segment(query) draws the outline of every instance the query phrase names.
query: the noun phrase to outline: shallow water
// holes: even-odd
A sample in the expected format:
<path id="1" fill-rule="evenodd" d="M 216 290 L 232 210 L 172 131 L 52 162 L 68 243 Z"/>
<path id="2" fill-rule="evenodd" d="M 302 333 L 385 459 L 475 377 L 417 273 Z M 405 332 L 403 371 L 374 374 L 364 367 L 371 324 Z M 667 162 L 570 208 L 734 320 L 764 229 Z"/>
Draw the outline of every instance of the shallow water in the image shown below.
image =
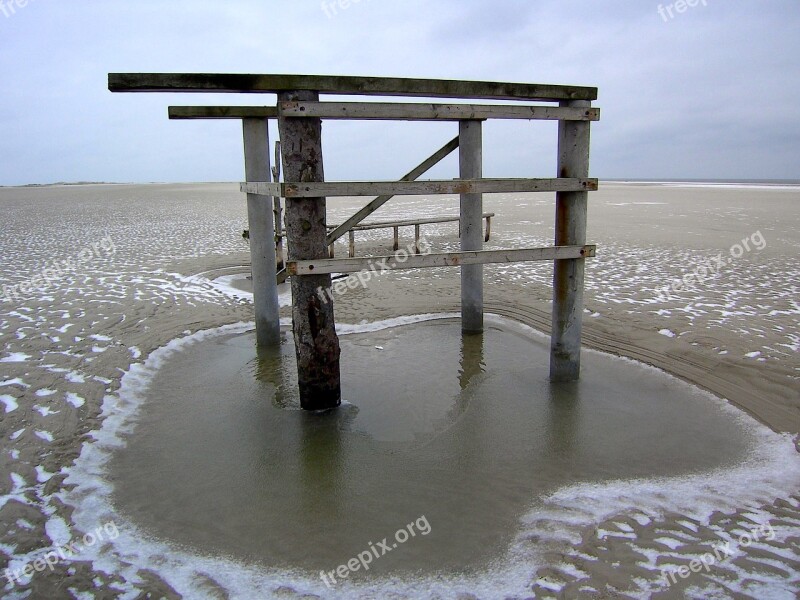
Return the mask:
<path id="1" fill-rule="evenodd" d="M 547 381 L 548 341 L 522 331 L 509 321 L 492 320 L 484 335 L 462 337 L 457 320 L 438 320 L 342 337 L 343 408 L 325 413 L 307 413 L 296 408 L 293 344 L 285 339 L 280 353 L 263 353 L 256 359 L 252 334 L 228 334 L 188 346 L 167 360 L 155 377 L 126 447 L 117 452 L 110 466 L 116 507 L 149 533 L 207 555 L 225 555 L 261 565 L 312 571 L 331 570 L 386 538 L 391 546 L 396 531 L 424 516 L 431 532 L 420 532 L 373 563 L 368 575 L 478 572 L 502 557 L 519 529 L 519 519 L 543 497 L 564 485 L 626 478 L 691 474 L 738 462 L 744 455 L 751 436 L 738 421 L 689 388 L 633 363 L 594 353 L 585 353 L 583 377 L 579 383 L 553 385 Z"/>

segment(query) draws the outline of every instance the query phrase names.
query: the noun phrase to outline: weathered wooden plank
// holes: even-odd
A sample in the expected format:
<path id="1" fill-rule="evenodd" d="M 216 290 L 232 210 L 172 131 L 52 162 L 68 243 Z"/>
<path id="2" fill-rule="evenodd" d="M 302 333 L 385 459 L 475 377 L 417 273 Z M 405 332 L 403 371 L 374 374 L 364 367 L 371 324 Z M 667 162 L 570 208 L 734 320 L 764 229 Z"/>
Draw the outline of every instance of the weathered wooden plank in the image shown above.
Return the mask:
<path id="1" fill-rule="evenodd" d="M 581 257 L 574 260 L 557 262 L 554 268 L 553 305 L 550 368 L 551 381 L 574 381 L 579 379 L 580 369 L 585 262 Z M 558 160 L 558 176 L 585 178 L 589 174 L 590 126 L 589 122 L 559 122 Z M 586 240 L 588 194 L 582 191 L 562 191 L 556 195 L 555 245 L 583 245 Z M 567 106 L 585 108 L 590 102 L 578 101 L 563 104 Z"/>
<path id="2" fill-rule="evenodd" d="M 198 119 L 233 119 L 256 118 L 277 118 L 278 114 L 278 107 L 262 106 L 169 106 L 168 111 L 169 119 L 177 120 Z"/>
<path id="3" fill-rule="evenodd" d="M 599 120 L 600 109 L 546 106 L 469 105 L 447 104 L 327 102 L 313 103 L 297 103 L 281 103 L 277 108 L 284 116 L 350 120 L 392 120 L 447 121 L 501 119 L 542 120 L 566 120 L 595 121 Z"/>
<path id="4" fill-rule="evenodd" d="M 112 92 L 190 92 L 231 93 L 276 93 L 295 90 L 315 91 L 324 94 L 351 95 L 404 96 L 440 98 L 561 101 L 566 100 L 597 100 L 597 88 L 579 86 L 523 83 L 374 77 L 284 74 L 220 74 L 198 73 L 109 73 L 108 86 Z"/>
<path id="5" fill-rule="evenodd" d="M 342 224 L 333 229 L 328 235 L 328 244 L 332 244 L 354 226 L 373 213 L 393 197 L 393 195 L 382 195 L 371 201 Z M 400 179 L 400 181 L 410 181 L 415 180 L 441 161 L 454 151 L 459 146 L 459 138 L 456 137 L 450 141 Z"/>
<path id="6" fill-rule="evenodd" d="M 393 270 L 440 267 L 456 267 L 464 265 L 509 263 L 552 260 L 558 261 L 571 259 L 595 257 L 596 245 L 584 245 L 521 249 L 415 255 L 401 251 L 395 256 L 337 259 L 303 260 L 290 260 L 287 264 L 288 274 L 302 276 L 336 273 L 351 273 L 373 269 L 382 270 Z"/>
<path id="7" fill-rule="evenodd" d="M 483 331 L 483 265 L 479 263 L 462 265 L 461 270 L 461 309 L 462 331 L 468 333 L 479 333 Z M 483 198 L 481 193 L 461 193 L 460 198 L 460 243 L 462 252 L 483 251 L 483 233 L 482 222 Z M 482 121 L 476 120 L 459 122 L 461 144 L 459 160 L 459 175 L 464 180 L 482 179 Z"/>
<path id="8" fill-rule="evenodd" d="M 389 181 L 377 182 L 322 182 L 280 183 L 258 182 L 242 183 L 240 187 L 242 192 L 272 196 L 276 195 L 287 198 L 332 197 L 349 197 L 383 195 L 440 195 L 470 193 L 564 192 L 597 190 L 599 180 L 587 178 L 566 178 L 534 179 L 477 179 L 431 180 L 400 182 Z"/>
<path id="9" fill-rule="evenodd" d="M 292 278 L 292 317 L 297 363 L 301 408 L 308 410 L 321 410 L 338 407 L 341 399 L 340 372 L 340 347 L 335 328 L 333 302 L 321 302 L 316 290 L 331 288 L 331 276 L 322 274 L 306 278 Z M 278 118 L 285 177 L 303 181 L 324 181 L 324 170 L 321 137 L 321 121 L 313 119 Z M 289 261 L 322 259 L 327 256 L 326 231 L 326 198 L 289 198 L 286 202 L 286 228 Z M 315 92 L 298 91 L 279 93 L 279 100 L 317 101 L 318 96 Z"/>

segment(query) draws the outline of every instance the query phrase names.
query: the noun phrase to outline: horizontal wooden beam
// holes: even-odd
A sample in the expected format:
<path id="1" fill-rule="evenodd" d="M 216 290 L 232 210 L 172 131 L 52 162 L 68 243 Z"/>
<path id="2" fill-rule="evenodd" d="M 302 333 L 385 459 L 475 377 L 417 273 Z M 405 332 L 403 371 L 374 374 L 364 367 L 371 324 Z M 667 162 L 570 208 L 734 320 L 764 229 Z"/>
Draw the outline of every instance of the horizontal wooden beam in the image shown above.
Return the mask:
<path id="1" fill-rule="evenodd" d="M 186 119 L 233 119 L 256 118 L 277 118 L 278 114 L 278 107 L 266 106 L 169 106 L 168 111 L 169 119 L 181 120 Z"/>
<path id="2" fill-rule="evenodd" d="M 350 273 L 374 270 L 379 271 L 439 267 L 452 267 L 474 264 L 510 263 L 535 261 L 576 259 L 594 257 L 596 252 L 596 245 L 562 246 L 538 248 L 465 252 L 419 255 L 397 255 L 386 257 L 331 259 L 322 259 L 287 262 L 287 271 L 289 275 L 315 275 L 335 273 Z"/>
<path id="3" fill-rule="evenodd" d="M 326 94 L 351 95 L 402 96 L 444 98 L 559 101 L 564 100 L 597 100 L 597 88 L 563 85 L 475 81 L 318 75 L 276 74 L 219 74 L 197 73 L 109 73 L 108 86 L 112 92 L 189 92 L 228 93 L 276 93 L 284 91 L 308 90 Z"/>
<path id="4" fill-rule="evenodd" d="M 456 215 L 455 216 L 437 217 L 433 218 L 375 222 L 354 226 L 350 229 L 357 231 L 361 231 L 386 228 L 411 226 L 416 225 L 433 224 L 455 222 L 460 221 L 460 216 Z M 481 218 L 490 218 L 495 217 L 495 213 L 484 213 Z M 329 226 L 329 228 L 334 228 L 337 226 Z"/>
<path id="5" fill-rule="evenodd" d="M 240 190 L 244 193 L 288 198 L 341 197 L 350 197 L 384 195 L 436 195 L 482 193 L 564 192 L 592 191 L 598 189 L 598 179 L 554 178 L 550 179 L 473 179 L 433 180 L 388 182 L 325 182 L 291 183 L 251 182 L 240 184 Z"/>
<path id="6" fill-rule="evenodd" d="M 496 119 L 547 120 L 598 121 L 600 112 L 598 108 L 557 107 L 553 106 L 479 105 L 404 103 L 332 102 L 283 102 L 278 105 L 279 113 L 286 117 L 304 117 L 349 120 L 389 120 L 450 121 Z"/>

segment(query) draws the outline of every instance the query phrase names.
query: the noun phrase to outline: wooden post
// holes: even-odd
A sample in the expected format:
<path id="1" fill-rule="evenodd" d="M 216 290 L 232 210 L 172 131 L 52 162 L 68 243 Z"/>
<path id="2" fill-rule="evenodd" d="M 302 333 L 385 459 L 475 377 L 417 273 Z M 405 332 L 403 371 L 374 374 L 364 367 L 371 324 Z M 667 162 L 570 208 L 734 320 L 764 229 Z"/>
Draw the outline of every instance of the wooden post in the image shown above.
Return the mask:
<path id="1" fill-rule="evenodd" d="M 256 195 L 247 194 L 247 204 L 250 238 L 251 264 L 253 283 L 257 345 L 263 347 L 280 345 L 279 305 L 276 276 L 276 264 L 274 218 L 271 199 Z M 268 118 L 245 118 L 243 124 L 246 181 L 267 181 L 270 176 Z"/>
<path id="2" fill-rule="evenodd" d="M 349 257 L 352 257 L 351 258 L 355 257 L 355 234 L 354 230 L 351 229 L 349 233 Z"/>
<path id="3" fill-rule="evenodd" d="M 415 254 L 419 255 L 420 253 L 420 249 L 419 245 L 420 239 L 420 226 L 419 224 L 415 224 Z"/>
<path id="4" fill-rule="evenodd" d="M 393 249 L 396 253 L 399 249 L 399 228 L 400 227 L 396 226 L 393 228 L 394 238 Z"/>
<path id="5" fill-rule="evenodd" d="M 477 264 L 461 266 L 461 295 L 462 329 L 465 333 L 479 333 L 483 331 L 483 265 Z M 478 193 L 460 194 L 460 235 L 462 252 L 483 250 L 483 233 L 482 229 L 483 219 L 482 194 Z M 482 177 L 482 122 L 477 120 L 460 121 L 460 178 L 465 179 L 478 179 Z"/>
<path id="6" fill-rule="evenodd" d="M 555 261 L 550 370 L 551 381 L 573 381 L 579 379 L 585 266 L 585 258 Z M 560 121 L 559 126 L 558 159 L 558 177 L 587 177 L 589 170 L 590 134 L 590 122 Z M 556 203 L 555 246 L 585 244 L 586 233 L 588 192 L 574 192 L 557 192 Z M 561 101 L 561 107 L 590 107 L 591 101 Z"/>
<path id="7" fill-rule="evenodd" d="M 293 330 L 296 350 L 301 407 L 307 410 L 322 410 L 339 406 L 341 398 L 340 379 L 340 347 L 335 328 L 333 300 L 330 294 L 331 275 L 292 276 L 291 283 L 293 302 Z M 288 182 L 324 182 L 324 173 L 321 138 L 321 123 L 320 119 L 280 117 L 279 123 L 284 169 L 284 179 Z M 324 258 L 328 252 L 326 220 L 326 198 L 286 198 L 286 229 L 289 261 Z M 279 92 L 278 101 L 318 101 L 320 94 L 310 91 Z"/>

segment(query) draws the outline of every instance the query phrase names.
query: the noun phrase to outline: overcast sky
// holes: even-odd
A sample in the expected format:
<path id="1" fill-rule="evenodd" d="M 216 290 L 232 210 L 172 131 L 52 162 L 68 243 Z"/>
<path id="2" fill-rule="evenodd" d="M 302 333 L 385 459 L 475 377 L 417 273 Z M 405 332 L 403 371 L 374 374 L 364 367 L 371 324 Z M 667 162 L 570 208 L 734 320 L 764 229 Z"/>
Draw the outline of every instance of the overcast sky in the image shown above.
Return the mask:
<path id="1" fill-rule="evenodd" d="M 271 104 L 273 95 L 113 94 L 107 90 L 107 72 L 217 72 L 337 74 L 510 81 L 598 86 L 601 119 L 592 129 L 592 176 L 603 178 L 800 178 L 800 0 L 701 0 L 681 13 L 650 0 L 352 0 L 349 8 L 324 9 L 321 0 L 254 1 L 220 0 L 95 0 L 1 0 L 0 15 L 0 185 L 70 181 L 238 181 L 244 178 L 240 122 L 167 121 L 165 108 L 171 104 Z M 458 132 L 454 123 L 325 123 L 323 130 L 327 179 L 390 179 L 399 177 Z M 490 122 L 485 129 L 485 176 L 546 177 L 555 175 L 555 123 Z M 453 158 L 431 173 L 431 177 L 456 177 Z"/>

